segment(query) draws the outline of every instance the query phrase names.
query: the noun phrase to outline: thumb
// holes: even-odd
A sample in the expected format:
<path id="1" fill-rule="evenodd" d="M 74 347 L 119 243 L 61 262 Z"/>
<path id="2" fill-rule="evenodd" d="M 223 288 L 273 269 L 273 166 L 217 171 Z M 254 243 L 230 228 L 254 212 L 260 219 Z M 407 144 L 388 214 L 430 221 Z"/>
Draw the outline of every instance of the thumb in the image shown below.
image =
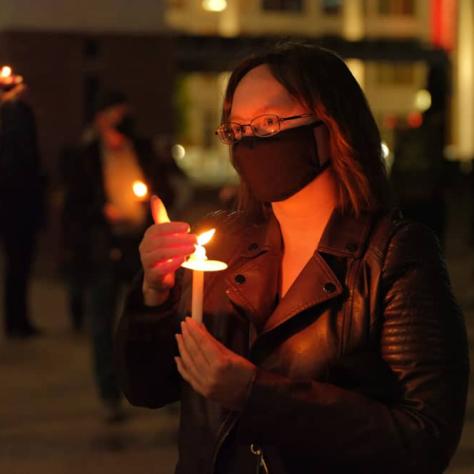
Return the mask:
<path id="1" fill-rule="evenodd" d="M 166 208 L 161 199 L 157 195 L 152 195 L 150 202 L 152 216 L 155 224 L 158 224 L 170 222 L 167 212 Z"/>

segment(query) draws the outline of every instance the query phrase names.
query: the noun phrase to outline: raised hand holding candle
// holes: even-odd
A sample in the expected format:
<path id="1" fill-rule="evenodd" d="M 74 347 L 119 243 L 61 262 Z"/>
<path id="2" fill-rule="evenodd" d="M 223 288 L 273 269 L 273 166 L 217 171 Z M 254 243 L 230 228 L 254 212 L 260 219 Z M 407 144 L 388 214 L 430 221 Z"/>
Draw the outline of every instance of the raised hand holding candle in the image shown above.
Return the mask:
<path id="1" fill-rule="evenodd" d="M 203 303 L 204 277 L 204 272 L 211 271 L 220 271 L 227 268 L 227 264 L 223 262 L 215 260 L 209 260 L 206 255 L 206 250 L 204 246 L 209 242 L 215 233 L 215 228 L 202 234 L 197 237 L 198 242 L 195 246 L 195 251 L 190 256 L 188 260 L 184 262 L 181 266 L 188 269 L 193 270 L 192 301 L 192 318 L 198 322 L 202 322 Z M 165 206 L 157 196 L 152 196 L 151 201 L 151 212 L 155 223 L 165 223 L 170 222 Z M 174 273 L 169 275 L 172 280 L 169 283 L 170 288 L 174 283 Z"/>
<path id="2" fill-rule="evenodd" d="M 181 265 L 182 267 L 193 270 L 192 297 L 192 318 L 201 324 L 202 320 L 203 303 L 204 281 L 204 272 L 209 271 L 220 271 L 227 268 L 227 264 L 223 262 L 215 260 L 208 260 L 206 254 L 206 250 L 204 246 L 206 244 L 211 240 L 215 232 L 215 229 L 211 229 L 197 237 L 198 243 L 195 252 L 190 256 L 188 260 Z"/>
<path id="3" fill-rule="evenodd" d="M 0 67 L 0 94 L 2 102 L 15 99 L 18 96 L 25 90 L 25 87 L 22 76 L 14 74 L 12 68 L 7 65 Z"/>

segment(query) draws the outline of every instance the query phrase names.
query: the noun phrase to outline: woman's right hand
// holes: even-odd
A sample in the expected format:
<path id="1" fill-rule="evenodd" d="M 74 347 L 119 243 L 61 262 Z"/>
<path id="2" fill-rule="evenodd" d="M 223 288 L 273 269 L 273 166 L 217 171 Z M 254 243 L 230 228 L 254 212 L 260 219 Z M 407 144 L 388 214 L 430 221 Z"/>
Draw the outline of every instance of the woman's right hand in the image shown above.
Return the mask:
<path id="1" fill-rule="evenodd" d="M 197 240 L 195 235 L 189 233 L 190 225 L 184 222 L 170 222 L 162 201 L 156 196 L 151 197 L 151 209 L 155 223 L 147 229 L 139 247 L 140 256 L 144 274 L 143 283 L 143 292 L 145 305 L 152 306 L 163 304 L 169 296 L 170 289 L 175 285 L 175 272 L 190 254 L 194 253 Z"/>

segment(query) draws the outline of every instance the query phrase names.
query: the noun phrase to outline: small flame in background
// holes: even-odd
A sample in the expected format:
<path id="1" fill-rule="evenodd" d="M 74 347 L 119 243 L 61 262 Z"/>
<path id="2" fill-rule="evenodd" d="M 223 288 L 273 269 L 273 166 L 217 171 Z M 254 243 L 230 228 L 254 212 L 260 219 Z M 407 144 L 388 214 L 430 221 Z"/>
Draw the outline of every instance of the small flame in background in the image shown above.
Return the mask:
<path id="1" fill-rule="evenodd" d="M 3 66 L 0 70 L 0 77 L 5 78 L 10 77 L 12 74 L 12 70 L 10 66 Z"/>
<path id="2" fill-rule="evenodd" d="M 142 198 L 146 197 L 148 193 L 148 188 L 146 184 L 141 181 L 137 181 L 139 180 L 133 182 L 132 187 L 134 193 L 136 197 Z"/>

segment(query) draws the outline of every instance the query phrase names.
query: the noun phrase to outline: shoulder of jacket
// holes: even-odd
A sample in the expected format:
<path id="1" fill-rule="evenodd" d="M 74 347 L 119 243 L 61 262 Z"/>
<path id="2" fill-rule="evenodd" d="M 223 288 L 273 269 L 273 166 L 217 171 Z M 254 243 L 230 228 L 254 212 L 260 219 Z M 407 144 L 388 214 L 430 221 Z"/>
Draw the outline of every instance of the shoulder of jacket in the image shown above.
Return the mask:
<path id="1" fill-rule="evenodd" d="M 405 218 L 399 210 L 394 210 L 381 216 L 375 224 L 369 244 L 369 248 L 380 260 L 382 265 L 388 264 L 399 263 L 418 260 L 426 260 L 434 257 L 439 258 L 441 252 L 439 243 L 433 231 L 424 224 Z"/>

